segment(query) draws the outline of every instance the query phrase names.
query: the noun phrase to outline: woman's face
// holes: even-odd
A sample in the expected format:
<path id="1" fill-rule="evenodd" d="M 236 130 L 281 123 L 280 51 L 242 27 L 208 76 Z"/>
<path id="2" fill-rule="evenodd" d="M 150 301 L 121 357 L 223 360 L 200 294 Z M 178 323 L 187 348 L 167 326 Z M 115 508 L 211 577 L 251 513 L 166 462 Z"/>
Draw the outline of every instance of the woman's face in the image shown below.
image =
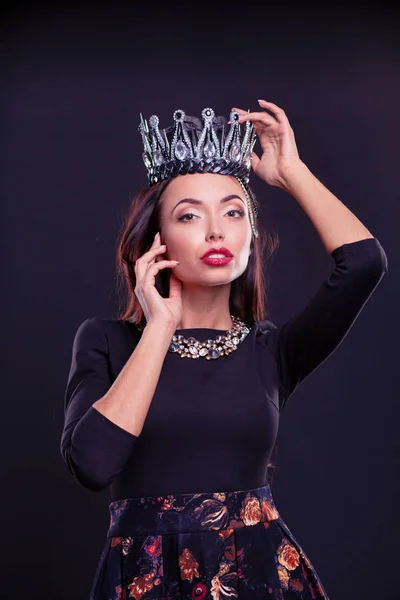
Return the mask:
<path id="1" fill-rule="evenodd" d="M 229 282 L 239 277 L 246 269 L 251 252 L 250 247 L 252 234 L 245 193 L 238 181 L 232 176 L 209 173 L 197 173 L 193 174 L 180 175 L 173 178 L 163 193 L 161 199 L 161 242 L 167 245 L 166 253 L 159 259 L 178 260 L 179 264 L 174 269 L 174 273 L 184 282 L 200 283 L 214 285 Z M 203 262 L 200 257 L 209 249 L 225 247 L 232 253 L 233 259 L 225 266 L 211 266 Z M 181 202 L 185 199 L 193 199 L 190 201 Z"/>

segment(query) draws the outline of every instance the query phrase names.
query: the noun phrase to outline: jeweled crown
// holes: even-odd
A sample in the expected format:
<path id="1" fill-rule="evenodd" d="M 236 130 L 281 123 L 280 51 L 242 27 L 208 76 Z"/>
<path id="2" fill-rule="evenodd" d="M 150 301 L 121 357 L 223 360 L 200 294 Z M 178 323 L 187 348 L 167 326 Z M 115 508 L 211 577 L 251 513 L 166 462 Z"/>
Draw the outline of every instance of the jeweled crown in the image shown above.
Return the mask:
<path id="1" fill-rule="evenodd" d="M 245 132 L 242 138 L 238 121 L 240 115 L 235 111 L 230 112 L 230 127 L 224 117 L 215 117 L 214 109 L 206 108 L 201 112 L 204 123 L 198 118 L 186 115 L 184 111 L 179 109 L 173 113 L 174 125 L 160 131 L 158 116 L 152 115 L 147 122 L 140 113 L 139 131 L 142 136 L 144 150 L 142 156 L 146 167 L 150 187 L 160 181 L 182 174 L 200 172 L 213 172 L 241 177 L 248 184 L 252 158 L 252 151 L 257 137 L 252 123 L 248 120 L 245 125 Z"/>
<path id="2" fill-rule="evenodd" d="M 248 120 L 245 125 L 245 134 L 241 136 L 239 120 L 240 116 L 236 111 L 231 111 L 229 124 L 224 117 L 216 117 L 213 109 L 205 108 L 202 112 L 203 123 L 199 118 L 187 115 L 180 108 L 173 113 L 174 125 L 160 131 L 158 116 L 152 115 L 147 123 L 140 114 L 139 131 L 142 137 L 144 149 L 142 156 L 147 170 L 148 182 L 150 187 L 159 182 L 181 174 L 209 172 L 235 176 L 246 194 L 251 225 L 255 237 L 259 236 L 255 223 L 259 210 L 259 206 L 249 186 L 249 175 L 251 167 L 253 148 L 257 138 L 253 124 Z"/>

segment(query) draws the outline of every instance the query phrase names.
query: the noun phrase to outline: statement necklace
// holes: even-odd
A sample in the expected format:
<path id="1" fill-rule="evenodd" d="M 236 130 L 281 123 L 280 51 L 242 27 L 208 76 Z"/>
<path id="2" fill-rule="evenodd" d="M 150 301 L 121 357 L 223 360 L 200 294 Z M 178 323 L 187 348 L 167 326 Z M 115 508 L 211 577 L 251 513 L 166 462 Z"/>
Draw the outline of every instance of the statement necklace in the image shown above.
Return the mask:
<path id="1" fill-rule="evenodd" d="M 192 358 L 194 359 L 202 357 L 207 360 L 216 359 L 222 356 L 227 355 L 237 349 L 239 344 L 246 338 L 250 330 L 242 320 L 232 315 L 233 327 L 221 335 L 217 335 L 214 339 L 208 339 L 203 342 L 198 341 L 193 337 L 186 338 L 182 335 L 174 335 L 168 350 L 170 352 L 179 354 L 181 358 Z"/>

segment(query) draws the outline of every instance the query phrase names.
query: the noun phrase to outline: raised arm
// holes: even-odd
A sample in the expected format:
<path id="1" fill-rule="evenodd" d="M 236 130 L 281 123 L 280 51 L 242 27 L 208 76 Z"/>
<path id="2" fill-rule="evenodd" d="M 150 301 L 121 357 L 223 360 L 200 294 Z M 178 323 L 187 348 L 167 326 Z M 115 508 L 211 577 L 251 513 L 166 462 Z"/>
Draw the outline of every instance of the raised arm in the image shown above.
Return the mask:
<path id="1" fill-rule="evenodd" d="M 375 237 L 342 245 L 331 253 L 336 264 L 330 276 L 320 286 L 307 305 L 281 326 L 276 328 L 271 321 L 263 321 L 259 323 L 259 342 L 267 346 L 276 358 L 280 382 L 279 401 L 280 411 L 284 407 L 289 397 L 303 380 L 328 358 L 344 339 L 371 295 L 388 269 L 387 257 L 379 241 Z"/>
<path id="2" fill-rule="evenodd" d="M 259 100 L 260 107 L 268 111 L 247 113 L 240 108 L 240 123 L 252 121 L 258 134 L 263 152 L 260 159 L 254 152 L 252 165 L 254 172 L 269 185 L 280 187 L 294 198 L 304 210 L 316 229 L 326 250 L 335 259 L 335 267 L 328 280 L 323 283 L 314 296 L 303 309 L 286 323 L 278 328 L 269 320 L 258 323 L 258 341 L 271 349 L 277 360 L 280 377 L 280 409 L 300 382 L 330 355 L 344 338 L 361 310 L 388 268 L 387 257 L 380 243 L 353 213 L 317 179 L 299 157 L 292 127 L 284 110 L 271 102 Z"/>

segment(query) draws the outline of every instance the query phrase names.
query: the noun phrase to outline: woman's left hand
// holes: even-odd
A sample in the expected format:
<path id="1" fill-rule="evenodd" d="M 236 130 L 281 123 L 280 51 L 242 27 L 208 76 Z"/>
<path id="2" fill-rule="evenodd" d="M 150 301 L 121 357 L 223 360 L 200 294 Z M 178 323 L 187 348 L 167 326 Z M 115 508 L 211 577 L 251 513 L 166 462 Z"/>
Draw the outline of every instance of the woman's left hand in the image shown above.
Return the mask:
<path id="1" fill-rule="evenodd" d="M 248 112 L 242 109 L 236 108 L 231 108 L 240 114 L 239 123 L 244 123 L 249 120 L 253 123 L 255 131 L 259 138 L 263 153 L 260 159 L 255 152 L 252 152 L 252 168 L 258 177 L 259 177 L 269 185 L 281 187 L 285 180 L 285 175 L 290 168 L 295 165 L 302 164 L 297 149 L 293 130 L 284 111 L 276 105 L 270 102 L 263 100 L 258 100 L 260 106 L 273 112 L 275 116 L 273 116 L 267 112 Z"/>

